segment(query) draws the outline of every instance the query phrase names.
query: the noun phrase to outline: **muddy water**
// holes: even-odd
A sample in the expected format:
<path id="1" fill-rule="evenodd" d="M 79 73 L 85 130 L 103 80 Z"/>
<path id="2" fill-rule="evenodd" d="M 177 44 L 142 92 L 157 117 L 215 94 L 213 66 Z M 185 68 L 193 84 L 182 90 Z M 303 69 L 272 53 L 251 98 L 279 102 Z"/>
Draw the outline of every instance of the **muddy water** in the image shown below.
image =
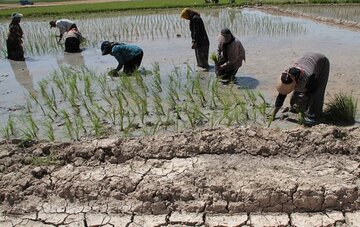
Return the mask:
<path id="1" fill-rule="evenodd" d="M 326 99 L 335 93 L 342 92 L 352 93 L 355 97 L 360 98 L 359 84 L 360 76 L 359 68 L 360 64 L 360 33 L 330 26 L 299 18 L 275 16 L 250 9 L 217 9 L 204 11 L 200 9 L 210 40 L 210 52 L 216 52 L 216 36 L 223 27 L 229 27 L 242 42 L 246 50 L 246 61 L 237 74 L 237 85 L 247 85 L 264 93 L 267 100 L 272 103 L 276 94 L 274 87 L 275 81 L 279 74 L 305 52 L 315 51 L 324 53 L 330 59 L 331 65 L 330 77 L 327 90 Z M 140 15 L 125 15 L 114 17 L 76 19 L 83 34 L 88 39 L 89 44 L 81 54 L 65 54 L 55 48 L 51 49 L 53 44 L 49 44 L 49 50 L 41 51 L 48 53 L 43 55 L 27 53 L 26 63 L 19 63 L 6 60 L 4 56 L 0 60 L 0 119 L 3 123 L 12 111 L 16 111 L 24 107 L 24 94 L 27 90 L 38 87 L 37 83 L 62 65 L 84 65 L 94 70 L 100 74 L 106 72 L 108 68 L 116 66 L 116 60 L 110 56 L 101 56 L 99 48 L 101 41 L 105 39 L 134 43 L 142 47 L 145 53 L 142 65 L 149 69 L 154 62 L 159 62 L 162 75 L 166 77 L 167 72 L 178 66 L 185 68 L 187 64 L 195 69 L 195 57 L 191 45 L 190 32 L 188 28 L 188 22 L 179 18 L 179 11 L 172 10 Z M 118 23 L 136 20 L 143 24 L 143 28 L 136 27 L 135 24 L 127 28 L 113 29 L 112 25 Z M 25 31 L 26 26 L 47 26 L 47 21 L 28 21 L 24 20 Z M 6 32 L 7 23 L 3 23 L 0 28 L 2 33 Z M 40 42 L 46 38 L 32 36 L 32 40 Z M 43 35 L 48 38 L 55 34 L 54 30 Z M 214 72 L 201 73 L 214 78 Z M 98 24 L 103 25 L 110 24 L 110 27 L 99 28 Z M 4 49 L 4 37 L 3 33 L 0 42 Z M 172 25 L 167 27 L 166 23 L 167 19 Z M 92 23 L 87 27 L 85 23 Z"/>

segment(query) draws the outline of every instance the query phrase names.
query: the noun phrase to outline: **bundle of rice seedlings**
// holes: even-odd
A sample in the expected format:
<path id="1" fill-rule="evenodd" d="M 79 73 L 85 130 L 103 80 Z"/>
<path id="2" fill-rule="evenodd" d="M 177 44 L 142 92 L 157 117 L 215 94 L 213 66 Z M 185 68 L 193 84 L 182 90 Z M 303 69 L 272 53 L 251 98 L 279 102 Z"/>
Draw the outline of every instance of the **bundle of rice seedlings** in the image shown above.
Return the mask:
<path id="1" fill-rule="evenodd" d="M 326 106 L 324 113 L 325 120 L 331 123 L 349 125 L 351 125 L 355 123 L 355 119 L 357 112 L 357 101 L 351 94 L 350 96 L 342 93 L 339 93 L 334 96 Z"/>
<path id="2" fill-rule="evenodd" d="M 211 53 L 210 59 L 214 61 L 215 65 L 219 64 L 218 63 L 218 58 L 216 54 L 217 53 L 212 52 L 214 53 Z"/>

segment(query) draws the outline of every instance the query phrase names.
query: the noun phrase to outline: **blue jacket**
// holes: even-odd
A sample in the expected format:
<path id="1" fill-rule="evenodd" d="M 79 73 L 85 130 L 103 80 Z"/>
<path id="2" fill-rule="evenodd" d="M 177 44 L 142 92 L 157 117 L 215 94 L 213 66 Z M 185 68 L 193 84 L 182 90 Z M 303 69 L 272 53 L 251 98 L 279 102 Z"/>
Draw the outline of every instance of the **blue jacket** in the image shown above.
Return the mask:
<path id="1" fill-rule="evenodd" d="M 117 44 L 119 45 L 114 45 L 112 48 L 111 55 L 115 57 L 117 59 L 118 63 L 117 71 L 118 70 L 120 70 L 123 66 L 125 64 L 129 61 L 143 52 L 143 50 L 139 47 L 135 45 L 128 44 L 122 43 Z"/>

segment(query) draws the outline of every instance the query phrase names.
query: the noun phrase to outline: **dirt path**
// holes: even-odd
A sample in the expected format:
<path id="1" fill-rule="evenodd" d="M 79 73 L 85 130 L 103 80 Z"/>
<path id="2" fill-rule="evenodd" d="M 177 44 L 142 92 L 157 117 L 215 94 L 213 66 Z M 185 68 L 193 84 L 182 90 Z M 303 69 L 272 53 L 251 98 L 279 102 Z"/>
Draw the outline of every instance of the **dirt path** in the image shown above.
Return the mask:
<path id="1" fill-rule="evenodd" d="M 267 216 L 269 220 L 283 222 L 297 226 L 302 226 L 299 222 L 305 220 L 335 223 L 350 223 L 360 217 L 359 209 L 360 203 L 359 190 L 360 162 L 360 128 L 340 128 L 320 125 L 309 129 L 302 128 L 283 131 L 271 129 L 245 128 L 208 129 L 164 136 L 124 139 L 113 138 L 75 143 L 51 143 L 25 144 L 28 148 L 19 148 L 16 143 L 10 144 L 3 142 L 0 148 L 0 211 L 0 225 L 19 223 L 34 224 L 62 225 L 85 226 L 99 224 L 121 226 L 149 226 L 164 226 L 172 224 L 195 225 L 206 225 L 210 220 L 227 221 L 235 217 L 238 224 L 253 224 Z M 324 211 L 319 217 L 313 214 Z M 139 224 L 142 220 L 146 225 Z"/>

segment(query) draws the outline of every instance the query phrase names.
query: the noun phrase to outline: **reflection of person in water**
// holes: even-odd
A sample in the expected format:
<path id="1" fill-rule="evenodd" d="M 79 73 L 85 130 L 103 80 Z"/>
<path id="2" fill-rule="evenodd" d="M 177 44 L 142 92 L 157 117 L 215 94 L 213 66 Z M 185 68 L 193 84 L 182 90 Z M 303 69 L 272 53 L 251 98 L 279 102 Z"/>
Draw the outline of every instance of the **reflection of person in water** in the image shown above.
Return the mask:
<path id="1" fill-rule="evenodd" d="M 21 18 L 23 15 L 19 13 L 13 13 L 11 16 L 12 20 L 9 26 L 9 30 L 8 37 L 6 41 L 7 46 L 8 58 L 9 59 L 17 61 L 24 61 L 24 52 L 22 44 L 24 42 L 22 41 L 23 35 L 23 31 L 20 25 Z"/>
<path id="2" fill-rule="evenodd" d="M 62 58 L 57 57 L 57 62 L 59 65 L 63 65 L 65 64 L 71 66 L 84 66 L 85 64 L 84 58 L 82 54 L 80 53 L 67 53 L 65 52 Z"/>
<path id="3" fill-rule="evenodd" d="M 33 83 L 32 78 L 30 75 L 29 69 L 28 69 L 25 61 L 16 61 L 18 62 L 13 61 L 9 61 L 15 76 L 15 78 L 20 85 L 28 90 L 33 90 Z"/>

